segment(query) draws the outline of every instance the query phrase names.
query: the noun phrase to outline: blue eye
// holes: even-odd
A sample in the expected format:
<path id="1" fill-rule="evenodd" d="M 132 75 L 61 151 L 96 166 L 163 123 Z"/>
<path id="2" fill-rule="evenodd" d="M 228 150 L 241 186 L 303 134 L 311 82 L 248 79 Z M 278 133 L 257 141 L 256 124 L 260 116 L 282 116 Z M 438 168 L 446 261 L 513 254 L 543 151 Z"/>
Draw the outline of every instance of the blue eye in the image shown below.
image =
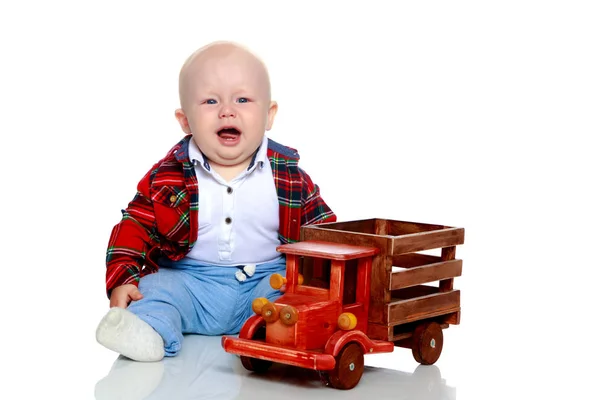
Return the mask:
<path id="1" fill-rule="evenodd" d="M 247 98 L 243 97 L 242 97 L 238 99 L 238 102 L 241 103 L 246 103 L 250 101 Z"/>
<path id="2" fill-rule="evenodd" d="M 209 99 L 205 101 L 207 104 L 217 104 L 216 100 L 212 99 Z"/>

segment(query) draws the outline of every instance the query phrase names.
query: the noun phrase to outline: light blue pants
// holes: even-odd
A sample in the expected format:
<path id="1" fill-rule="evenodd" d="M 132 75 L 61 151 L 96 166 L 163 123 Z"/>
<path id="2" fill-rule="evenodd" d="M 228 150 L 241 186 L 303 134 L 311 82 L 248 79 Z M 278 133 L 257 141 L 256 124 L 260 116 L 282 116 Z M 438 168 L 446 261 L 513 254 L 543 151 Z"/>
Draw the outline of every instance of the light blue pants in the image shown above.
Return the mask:
<path id="1" fill-rule="evenodd" d="M 142 278 L 139 283 L 139 289 L 143 296 L 141 300 L 130 303 L 128 309 L 150 325 L 161 335 L 165 343 L 165 356 L 176 356 L 180 350 L 184 334 L 189 333 L 207 335 L 237 334 L 246 320 L 252 315 L 251 302 L 258 297 L 265 297 L 272 302 L 282 295 L 281 291 L 270 288 L 269 279 L 272 273 L 279 273 L 285 276 L 285 256 L 275 261 L 257 265 L 254 275 L 241 282 L 234 275 L 240 268 L 201 264 L 194 260 L 186 258 L 177 262 L 161 261 L 159 271 Z"/>

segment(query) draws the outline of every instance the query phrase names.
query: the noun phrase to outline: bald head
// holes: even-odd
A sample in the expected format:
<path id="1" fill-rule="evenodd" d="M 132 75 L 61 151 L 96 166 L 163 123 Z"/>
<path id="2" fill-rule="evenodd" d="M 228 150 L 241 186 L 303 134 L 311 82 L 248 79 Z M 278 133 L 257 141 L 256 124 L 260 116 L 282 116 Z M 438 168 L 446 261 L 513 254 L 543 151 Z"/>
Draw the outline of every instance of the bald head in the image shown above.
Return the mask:
<path id="1" fill-rule="evenodd" d="M 225 80 L 231 81 L 240 85 L 256 85 L 260 90 L 260 95 L 264 97 L 266 101 L 271 101 L 271 91 L 270 80 L 266 66 L 257 56 L 241 45 L 231 42 L 221 42 L 212 43 L 197 50 L 186 60 L 181 69 L 179 77 L 179 92 L 181 107 L 185 110 L 185 105 L 198 89 L 210 90 L 212 85 Z"/>

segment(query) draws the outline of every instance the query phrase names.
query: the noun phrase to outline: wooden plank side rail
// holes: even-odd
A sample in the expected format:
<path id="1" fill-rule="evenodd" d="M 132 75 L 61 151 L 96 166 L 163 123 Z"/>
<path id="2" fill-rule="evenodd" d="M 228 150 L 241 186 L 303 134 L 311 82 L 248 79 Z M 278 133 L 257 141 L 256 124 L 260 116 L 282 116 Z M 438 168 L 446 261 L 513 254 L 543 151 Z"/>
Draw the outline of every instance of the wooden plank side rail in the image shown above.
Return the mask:
<path id="1" fill-rule="evenodd" d="M 460 310 L 460 290 L 452 290 L 452 291 L 437 293 L 411 299 L 394 301 L 390 302 L 388 306 L 388 324 L 412 322 L 418 320 L 448 313 Z"/>
<path id="2" fill-rule="evenodd" d="M 441 230 L 439 229 L 449 228 L 448 226 L 432 224 L 421 223 L 415 222 L 402 221 L 388 220 L 388 234 L 392 236 L 398 236 L 426 231 Z"/>
<path id="3" fill-rule="evenodd" d="M 405 268 L 410 268 L 423 265 L 430 264 L 442 261 L 441 257 L 437 256 L 415 253 L 407 253 L 409 254 L 396 255 L 392 257 L 392 261 L 394 266 Z"/>
<path id="4" fill-rule="evenodd" d="M 421 284 L 460 276 L 462 272 L 462 260 L 452 260 L 430 264 L 429 264 L 393 272 L 389 289 L 394 290 L 414 286 Z"/>
<path id="5" fill-rule="evenodd" d="M 375 226 L 377 222 L 377 218 L 370 218 L 368 219 L 357 220 L 347 221 L 342 221 L 330 222 L 307 226 L 303 226 L 302 229 L 307 228 L 309 230 L 315 227 L 324 228 L 328 230 L 339 230 L 351 232 L 362 233 L 375 233 Z"/>
<path id="6" fill-rule="evenodd" d="M 459 245 L 464 243 L 464 228 L 447 228 L 441 230 L 411 234 L 395 237 L 393 238 L 392 249 L 392 254 L 396 255 L 413 252 Z"/>

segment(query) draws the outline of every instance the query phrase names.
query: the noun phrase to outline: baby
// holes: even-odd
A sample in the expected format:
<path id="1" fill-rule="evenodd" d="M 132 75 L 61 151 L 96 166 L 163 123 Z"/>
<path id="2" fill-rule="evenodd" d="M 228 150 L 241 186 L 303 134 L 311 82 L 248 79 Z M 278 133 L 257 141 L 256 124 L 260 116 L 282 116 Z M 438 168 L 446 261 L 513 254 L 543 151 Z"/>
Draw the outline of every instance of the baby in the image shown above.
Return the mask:
<path id="1" fill-rule="evenodd" d="M 285 258 L 275 250 L 279 244 L 299 241 L 301 225 L 336 221 L 336 216 L 323 200 L 318 187 L 298 165 L 299 155 L 295 150 L 268 139 L 264 132 L 271 129 L 278 107 L 271 99 L 270 82 L 266 67 L 255 55 L 235 43 L 218 42 L 201 48 L 188 58 L 180 71 L 179 88 L 181 108 L 176 110 L 175 115 L 185 135 L 139 182 L 135 196 L 112 231 L 107 252 L 106 288 L 111 308 L 99 323 L 95 336 L 100 344 L 131 359 L 139 361 L 156 361 L 179 354 L 184 334 L 218 335 L 238 333 L 246 319 L 252 315 L 251 302 L 258 296 L 274 301 L 281 294 L 269 286 L 269 276 L 274 273 L 285 274 Z"/>

